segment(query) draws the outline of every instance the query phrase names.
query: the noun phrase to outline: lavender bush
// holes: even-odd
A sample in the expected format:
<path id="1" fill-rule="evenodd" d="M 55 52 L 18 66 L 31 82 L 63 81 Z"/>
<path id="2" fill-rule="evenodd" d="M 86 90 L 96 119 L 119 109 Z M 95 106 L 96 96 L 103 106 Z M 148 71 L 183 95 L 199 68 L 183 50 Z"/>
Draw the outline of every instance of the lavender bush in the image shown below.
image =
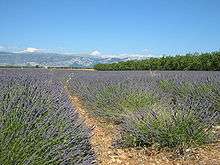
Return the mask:
<path id="1" fill-rule="evenodd" d="M 86 128 L 70 103 L 68 97 L 65 93 L 62 85 L 54 73 L 42 70 L 35 71 L 33 70 L 24 71 L 8 70 L 0 70 L 0 93 L 1 91 L 0 101 L 0 164 L 71 164 L 93 164 L 95 161 L 95 157 L 90 144 L 90 130 Z"/>
<path id="2" fill-rule="evenodd" d="M 209 115 L 205 114 L 201 112 L 197 112 L 191 109 L 186 110 L 184 109 L 180 109 L 174 106 L 166 105 L 166 103 L 147 109 L 141 110 L 129 116 L 124 119 L 120 129 L 121 137 L 116 143 L 120 148 L 121 146 L 128 147 L 152 146 L 153 145 L 157 147 L 158 149 L 166 147 L 174 149 L 180 153 L 184 153 L 184 150 L 191 147 L 207 143 L 217 139 L 212 131 L 212 127 L 217 116 L 215 114 Z"/>

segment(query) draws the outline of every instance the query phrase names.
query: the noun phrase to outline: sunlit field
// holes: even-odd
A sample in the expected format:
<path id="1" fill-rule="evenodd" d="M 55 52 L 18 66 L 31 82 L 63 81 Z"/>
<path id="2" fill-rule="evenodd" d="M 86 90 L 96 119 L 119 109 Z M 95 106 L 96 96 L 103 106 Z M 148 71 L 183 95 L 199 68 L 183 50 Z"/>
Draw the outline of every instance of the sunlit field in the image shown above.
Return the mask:
<path id="1" fill-rule="evenodd" d="M 97 164 L 100 157 L 90 139 L 97 137 L 91 132 L 97 124 L 88 125 L 85 115 L 78 111 L 78 105 L 71 101 L 71 97 L 75 97 L 79 99 L 86 114 L 96 121 L 104 121 L 103 128 L 111 130 L 111 125 L 117 128 L 116 132 L 112 131 L 115 137 L 111 142 L 111 147 L 118 149 L 134 149 L 143 150 L 152 148 L 159 153 L 165 150 L 172 153 L 181 159 L 187 155 L 189 150 L 196 148 L 200 148 L 211 144 L 218 145 L 219 137 L 220 111 L 220 72 L 186 71 L 97 71 L 42 69 L 0 69 L 0 76 L 0 164 Z"/>

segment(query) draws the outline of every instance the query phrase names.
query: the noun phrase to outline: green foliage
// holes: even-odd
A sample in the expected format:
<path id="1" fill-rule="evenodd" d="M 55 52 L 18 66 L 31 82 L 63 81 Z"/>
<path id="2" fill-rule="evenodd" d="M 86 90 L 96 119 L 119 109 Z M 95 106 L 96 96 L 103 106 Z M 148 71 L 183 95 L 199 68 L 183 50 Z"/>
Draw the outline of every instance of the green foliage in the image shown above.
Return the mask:
<path id="1" fill-rule="evenodd" d="M 96 96 L 95 102 L 94 104 L 88 106 L 93 109 L 95 114 L 104 118 L 116 121 L 118 121 L 125 116 L 138 110 L 142 108 L 145 108 L 156 103 L 156 99 L 152 94 L 148 93 L 143 93 L 145 92 L 127 90 L 122 87 L 114 85 L 116 86 L 114 86 L 107 87 L 99 92 Z"/>
<path id="2" fill-rule="evenodd" d="M 94 69 L 103 71 L 106 70 L 220 70 L 220 52 L 212 52 L 210 53 L 204 53 L 200 54 L 196 53 L 192 54 L 187 54 L 183 56 L 178 55 L 173 57 L 174 56 L 169 56 L 158 58 L 151 58 L 144 60 L 135 60 L 124 62 L 115 63 L 109 64 L 98 64 L 94 66 Z"/>
<path id="3" fill-rule="evenodd" d="M 168 91 L 172 90 L 175 84 L 174 83 L 174 82 L 167 80 L 163 80 L 159 81 L 159 87 L 164 91 Z"/>
<path id="4" fill-rule="evenodd" d="M 127 112 L 134 112 L 140 109 L 145 108 L 156 103 L 156 99 L 152 94 L 148 93 L 143 93 L 139 92 L 141 93 L 135 92 L 137 93 L 132 93 L 128 95 L 124 98 L 118 101 L 120 101 L 120 106 Z"/>

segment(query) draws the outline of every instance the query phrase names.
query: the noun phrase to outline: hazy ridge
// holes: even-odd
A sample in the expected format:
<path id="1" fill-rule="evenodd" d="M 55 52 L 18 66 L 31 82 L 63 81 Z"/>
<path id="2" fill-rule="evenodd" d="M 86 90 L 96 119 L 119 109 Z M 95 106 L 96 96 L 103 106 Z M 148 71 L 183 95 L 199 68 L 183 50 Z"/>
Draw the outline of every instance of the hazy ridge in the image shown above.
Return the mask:
<path id="1" fill-rule="evenodd" d="M 131 60 L 132 59 L 136 59 L 139 57 L 108 57 L 94 56 L 87 54 L 68 54 L 48 53 L 37 52 L 31 53 L 20 53 L 4 52 L 0 52 L 0 65 L 33 65 L 33 66 L 37 65 L 44 66 L 56 66 L 77 67 L 93 67 L 95 64 L 102 63 L 106 64 L 118 62 Z"/>

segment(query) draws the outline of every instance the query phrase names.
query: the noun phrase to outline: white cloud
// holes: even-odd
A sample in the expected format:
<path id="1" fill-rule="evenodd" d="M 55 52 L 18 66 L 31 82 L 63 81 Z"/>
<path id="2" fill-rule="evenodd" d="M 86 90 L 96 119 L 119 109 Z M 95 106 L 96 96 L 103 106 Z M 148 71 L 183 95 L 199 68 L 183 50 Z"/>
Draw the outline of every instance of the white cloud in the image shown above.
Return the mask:
<path id="1" fill-rule="evenodd" d="M 30 48 L 27 48 L 21 52 L 30 53 L 39 52 L 40 50 L 41 49 L 34 48 L 28 47 Z"/>
<path id="2" fill-rule="evenodd" d="M 146 49 L 146 48 L 141 51 L 145 52 L 149 52 L 149 49 Z"/>
<path id="3" fill-rule="evenodd" d="M 0 46 L 0 50 L 3 50 L 5 48 L 2 46 Z"/>
<path id="4" fill-rule="evenodd" d="M 100 54 L 102 53 L 97 50 L 96 50 L 92 52 L 91 51 L 90 55 L 97 56 L 102 55 Z"/>
<path id="5" fill-rule="evenodd" d="M 132 54 L 128 54 L 124 53 L 125 54 L 119 54 L 118 57 L 124 57 L 122 58 L 133 57 L 140 57 L 141 58 L 145 56 L 146 55 L 140 54 L 134 54 L 136 53 Z"/>

